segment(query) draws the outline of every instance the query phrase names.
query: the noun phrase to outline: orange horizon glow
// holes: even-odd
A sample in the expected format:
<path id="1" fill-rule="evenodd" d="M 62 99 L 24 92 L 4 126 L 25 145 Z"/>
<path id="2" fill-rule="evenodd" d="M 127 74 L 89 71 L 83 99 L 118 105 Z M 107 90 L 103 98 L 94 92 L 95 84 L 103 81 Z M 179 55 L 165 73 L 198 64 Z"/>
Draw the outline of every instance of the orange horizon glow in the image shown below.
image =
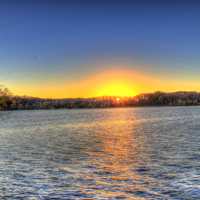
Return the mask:
<path id="1" fill-rule="evenodd" d="M 25 85 L 27 86 L 21 85 L 10 89 L 16 94 L 19 95 L 25 95 L 38 97 L 49 98 L 60 98 L 71 97 L 69 98 L 87 97 L 114 96 L 118 96 L 127 97 L 134 96 L 140 93 L 141 89 L 139 87 L 138 82 L 143 80 L 144 78 L 136 72 L 129 70 L 110 69 L 110 70 L 105 71 L 98 73 L 92 74 L 85 78 L 85 79 L 68 82 L 63 82 L 59 84 L 57 83 L 50 83 L 47 85 L 39 85 L 41 86 L 33 85 Z"/>
<path id="2" fill-rule="evenodd" d="M 90 97 L 111 96 L 126 97 L 135 96 L 141 93 L 160 91 L 169 92 L 180 90 L 179 88 L 190 88 L 190 90 L 196 90 L 200 89 L 198 85 L 194 83 L 189 85 L 188 85 L 183 81 L 173 81 L 166 79 L 161 79 L 155 76 L 149 75 L 132 70 L 124 67 L 123 69 L 118 69 L 114 68 L 107 70 L 94 73 L 89 75 L 83 79 L 78 80 L 68 81 L 64 80 L 55 82 L 55 81 L 48 80 L 48 82 L 44 84 L 25 84 L 27 85 L 19 84 L 11 85 L 7 84 L 6 86 L 10 89 L 13 94 L 23 96 L 23 95 L 35 97 L 48 98 L 86 98 Z M 188 89 L 183 89 L 186 91 Z"/>

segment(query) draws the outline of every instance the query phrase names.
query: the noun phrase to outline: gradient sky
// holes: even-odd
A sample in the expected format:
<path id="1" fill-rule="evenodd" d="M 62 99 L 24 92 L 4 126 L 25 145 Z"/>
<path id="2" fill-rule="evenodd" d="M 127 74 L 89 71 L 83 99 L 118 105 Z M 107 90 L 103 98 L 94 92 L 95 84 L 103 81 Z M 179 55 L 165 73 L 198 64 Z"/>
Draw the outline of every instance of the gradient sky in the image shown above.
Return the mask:
<path id="1" fill-rule="evenodd" d="M 24 95 L 44 97 L 84 97 L 104 95 L 133 95 L 142 92 L 188 90 L 200 91 L 200 17 L 200 3 L 189 3 L 179 1 L 175 4 L 170 1 L 164 3 L 143 1 L 139 3 L 132 1 L 97 1 L 70 1 L 22 1 L 0 1 L 0 84 L 4 85 L 17 95 Z"/>

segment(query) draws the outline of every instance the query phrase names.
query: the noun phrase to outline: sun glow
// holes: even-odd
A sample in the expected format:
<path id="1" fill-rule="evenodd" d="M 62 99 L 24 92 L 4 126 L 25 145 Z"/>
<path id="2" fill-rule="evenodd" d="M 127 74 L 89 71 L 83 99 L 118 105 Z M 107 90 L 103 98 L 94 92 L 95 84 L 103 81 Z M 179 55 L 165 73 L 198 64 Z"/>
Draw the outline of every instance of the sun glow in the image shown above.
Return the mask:
<path id="1" fill-rule="evenodd" d="M 116 99 L 117 102 L 120 102 L 121 99 L 118 97 Z"/>
<path id="2" fill-rule="evenodd" d="M 167 91 L 165 87 L 161 85 L 161 84 L 156 78 L 148 76 L 147 75 L 134 70 L 132 70 L 124 66 L 120 68 L 113 67 L 104 71 L 100 70 L 86 76 L 80 79 L 69 80 L 59 80 L 55 82 L 51 79 L 47 80 L 46 84 L 41 84 L 41 82 L 35 83 L 12 85 L 6 84 L 15 94 L 20 95 L 24 95 L 47 98 L 77 98 L 97 97 L 108 96 L 123 97 L 127 97 L 134 96 L 142 92 L 150 92 L 155 90 L 155 85 L 164 88 L 165 91 Z M 121 102 L 117 100 L 116 98 L 116 102 Z"/>
<path id="3" fill-rule="evenodd" d="M 134 90 L 133 86 L 127 83 L 115 82 L 111 82 L 113 83 L 108 83 L 104 85 L 99 89 L 98 96 L 123 96 L 125 97 L 130 96 L 134 96 L 136 94 Z M 121 99 L 119 98 L 115 99 L 118 101 Z"/>
<path id="4" fill-rule="evenodd" d="M 111 96 L 124 97 L 135 96 L 137 93 L 138 95 L 138 83 L 137 85 L 138 80 L 137 80 L 139 76 L 131 70 L 127 70 L 123 69 L 124 70 L 114 69 L 110 69 L 112 70 L 108 70 L 96 75 L 92 82 L 94 82 L 96 86 L 96 90 L 94 96 Z"/>

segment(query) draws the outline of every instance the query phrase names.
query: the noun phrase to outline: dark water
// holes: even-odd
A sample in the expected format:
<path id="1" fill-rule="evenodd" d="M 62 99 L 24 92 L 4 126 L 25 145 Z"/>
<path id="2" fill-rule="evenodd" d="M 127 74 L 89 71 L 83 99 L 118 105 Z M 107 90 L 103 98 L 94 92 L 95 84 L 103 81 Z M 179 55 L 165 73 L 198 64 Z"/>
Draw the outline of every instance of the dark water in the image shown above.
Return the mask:
<path id="1" fill-rule="evenodd" d="M 20 199 L 34 200 L 65 199 L 69 200 L 82 199 L 98 199 L 102 200 L 109 199 L 160 199 L 185 200 L 200 199 L 200 107 L 166 107 L 164 108 L 136 108 L 85 110 L 65 110 L 0 112 L 0 199 L 11 200 Z"/>

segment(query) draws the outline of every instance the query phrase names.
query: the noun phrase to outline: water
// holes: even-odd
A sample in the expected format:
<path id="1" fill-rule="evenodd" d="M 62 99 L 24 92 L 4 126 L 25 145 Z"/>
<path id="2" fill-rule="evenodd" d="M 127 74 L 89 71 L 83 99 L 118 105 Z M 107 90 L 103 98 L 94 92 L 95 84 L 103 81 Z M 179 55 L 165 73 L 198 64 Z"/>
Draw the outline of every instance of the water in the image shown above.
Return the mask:
<path id="1" fill-rule="evenodd" d="M 0 112 L 0 199 L 11 200 L 21 199 L 30 200 L 65 199 L 69 200 L 82 199 L 112 199 L 152 199 L 189 200 L 200 199 L 200 107 L 160 107 L 158 108 L 129 108 L 82 110 L 65 110 Z"/>

